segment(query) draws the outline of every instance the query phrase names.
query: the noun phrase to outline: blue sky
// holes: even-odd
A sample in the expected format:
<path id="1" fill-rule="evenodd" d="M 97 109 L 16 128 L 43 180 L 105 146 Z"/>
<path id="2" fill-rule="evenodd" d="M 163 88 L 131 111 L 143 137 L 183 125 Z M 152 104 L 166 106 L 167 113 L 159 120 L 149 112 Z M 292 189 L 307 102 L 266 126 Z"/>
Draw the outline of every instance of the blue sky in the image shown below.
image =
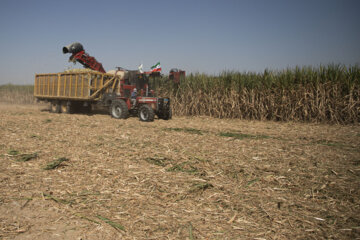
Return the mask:
<path id="1" fill-rule="evenodd" d="M 34 73 L 47 73 L 60 72 L 69 67 L 82 68 L 80 64 L 73 65 L 67 61 L 70 56 L 62 54 L 62 47 L 76 41 L 82 43 L 87 52 L 101 62 L 107 71 L 119 66 L 129 69 L 136 69 L 141 62 L 146 70 L 160 60 L 165 75 L 174 66 L 190 72 L 216 74 L 224 70 L 247 71 L 262 71 L 267 68 L 277 70 L 289 67 L 338 63 L 347 65 L 360 64 L 360 1 L 356 0 L 225 0 L 214 1 L 210 0 L 146 1 L 139 0 L 131 1 L 65 1 L 42 1 L 0 0 L 0 84 L 10 83 L 17 84 L 33 84 Z"/>

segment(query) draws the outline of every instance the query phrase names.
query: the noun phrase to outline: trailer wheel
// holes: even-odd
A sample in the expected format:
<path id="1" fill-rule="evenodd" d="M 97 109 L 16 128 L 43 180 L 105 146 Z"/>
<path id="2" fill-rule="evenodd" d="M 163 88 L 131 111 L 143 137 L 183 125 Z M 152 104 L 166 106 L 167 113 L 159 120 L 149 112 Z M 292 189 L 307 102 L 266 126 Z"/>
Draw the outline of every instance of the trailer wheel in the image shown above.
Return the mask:
<path id="1" fill-rule="evenodd" d="M 120 119 L 125 119 L 128 117 L 129 113 L 127 105 L 124 100 L 113 100 L 110 107 L 110 113 L 113 118 Z"/>
<path id="2" fill-rule="evenodd" d="M 66 114 L 70 114 L 74 113 L 74 103 L 70 102 L 62 102 L 61 105 L 61 112 Z"/>
<path id="3" fill-rule="evenodd" d="M 53 100 L 50 104 L 50 112 L 53 113 L 60 113 L 61 111 L 61 107 L 59 103 L 60 102 L 54 101 Z"/>
<path id="4" fill-rule="evenodd" d="M 155 114 L 153 109 L 148 105 L 142 105 L 139 110 L 139 113 L 138 113 L 140 121 L 149 122 L 154 121 L 154 118 Z"/>
<path id="5" fill-rule="evenodd" d="M 92 110 L 91 104 L 86 105 L 88 106 L 83 106 L 82 108 L 82 112 L 86 114 L 90 114 Z"/>

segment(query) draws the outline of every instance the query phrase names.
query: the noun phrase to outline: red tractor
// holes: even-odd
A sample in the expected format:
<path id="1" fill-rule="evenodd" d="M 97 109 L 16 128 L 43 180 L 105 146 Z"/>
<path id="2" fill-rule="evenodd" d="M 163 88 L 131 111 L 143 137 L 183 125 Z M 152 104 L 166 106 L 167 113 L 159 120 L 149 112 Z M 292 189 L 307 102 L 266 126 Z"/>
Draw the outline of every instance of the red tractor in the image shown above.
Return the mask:
<path id="1" fill-rule="evenodd" d="M 111 116 L 115 118 L 126 118 L 130 115 L 138 115 L 141 121 L 153 121 L 156 114 L 159 119 L 168 120 L 172 118 L 172 113 L 170 105 L 170 98 L 160 98 L 155 96 L 154 91 L 149 89 L 149 79 L 147 75 L 138 71 L 126 71 L 122 80 L 120 80 L 120 94 L 108 93 L 104 94 L 102 101 L 105 106 L 109 106 Z"/>

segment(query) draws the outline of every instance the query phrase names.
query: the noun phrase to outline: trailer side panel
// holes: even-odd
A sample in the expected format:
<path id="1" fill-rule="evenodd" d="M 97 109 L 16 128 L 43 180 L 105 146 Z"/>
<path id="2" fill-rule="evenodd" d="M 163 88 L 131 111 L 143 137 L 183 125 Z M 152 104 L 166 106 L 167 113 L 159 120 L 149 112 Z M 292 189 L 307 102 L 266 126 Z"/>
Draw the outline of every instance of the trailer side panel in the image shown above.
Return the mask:
<path id="1" fill-rule="evenodd" d="M 40 74 L 35 74 L 34 91 L 34 96 L 39 99 L 56 99 L 83 100 L 90 100 L 93 93 L 94 93 L 100 89 L 109 81 L 114 77 L 114 75 L 98 73 L 94 72 L 82 72 L 78 73 L 77 72 L 73 73 L 62 73 Z"/>

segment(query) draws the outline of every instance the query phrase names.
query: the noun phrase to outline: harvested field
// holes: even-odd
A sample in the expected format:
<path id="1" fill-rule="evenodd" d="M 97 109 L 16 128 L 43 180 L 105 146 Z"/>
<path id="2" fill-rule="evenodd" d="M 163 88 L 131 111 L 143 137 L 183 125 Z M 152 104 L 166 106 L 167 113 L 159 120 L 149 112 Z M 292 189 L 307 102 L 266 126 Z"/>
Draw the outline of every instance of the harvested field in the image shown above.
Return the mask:
<path id="1" fill-rule="evenodd" d="M 206 117 L 176 117 L 170 121 L 156 120 L 150 123 L 144 123 L 135 118 L 116 120 L 105 114 L 83 115 L 50 114 L 43 105 L 10 105 L 0 104 L 0 239 L 327 239 L 360 239 L 360 125 L 330 125 L 217 119 Z"/>

